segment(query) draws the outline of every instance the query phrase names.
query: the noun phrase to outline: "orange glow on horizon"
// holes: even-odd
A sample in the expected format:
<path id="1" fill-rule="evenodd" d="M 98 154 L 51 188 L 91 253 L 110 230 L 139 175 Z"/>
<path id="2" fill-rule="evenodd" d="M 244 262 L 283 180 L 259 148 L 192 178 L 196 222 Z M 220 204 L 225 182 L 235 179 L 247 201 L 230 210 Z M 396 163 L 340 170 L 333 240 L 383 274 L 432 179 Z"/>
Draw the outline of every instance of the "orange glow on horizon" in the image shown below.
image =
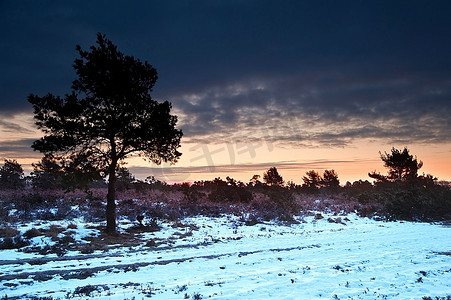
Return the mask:
<path id="1" fill-rule="evenodd" d="M 368 172 L 376 171 L 386 175 L 386 171 L 379 156 L 379 152 L 390 152 L 392 147 L 401 149 L 407 146 L 411 154 L 422 160 L 424 164 L 419 173 L 433 174 L 440 180 L 451 181 L 451 143 L 435 144 L 392 144 L 378 140 L 366 140 L 353 142 L 342 148 L 334 147 L 310 147 L 278 144 L 264 141 L 234 144 L 200 144 L 191 142 L 187 138 L 182 140 L 182 145 L 180 150 L 183 154 L 179 161 L 173 166 L 166 165 L 156 166 L 136 157 L 129 158 L 126 165 L 139 180 L 152 175 L 158 179 L 170 182 L 191 182 L 201 180 L 209 180 L 219 177 L 224 179 L 228 176 L 247 183 L 254 174 L 261 175 L 271 167 L 277 167 L 285 182 L 292 181 L 298 184 L 303 183 L 302 178 L 308 170 L 315 170 L 321 173 L 326 169 L 334 169 L 338 174 L 341 184 L 361 179 L 373 181 L 368 176 Z M 7 145 L 20 144 L 22 139 L 36 140 L 43 134 L 34 127 L 32 114 L 22 114 L 9 117 L 7 121 L 19 124 L 22 131 L 16 131 L 0 128 L 0 165 L 6 159 L 16 159 L 23 167 L 27 174 L 32 170 L 31 164 L 38 162 L 42 155 L 25 146 L 14 152 L 14 148 L 8 149 Z"/>
<path id="2" fill-rule="evenodd" d="M 192 182 L 202 180 L 211 180 L 217 177 L 224 179 L 228 176 L 247 183 L 254 174 L 262 176 L 265 171 L 273 166 L 277 167 L 285 182 L 292 181 L 298 184 L 303 184 L 302 178 L 308 170 L 315 170 L 321 173 L 327 169 L 333 169 L 337 172 L 342 186 L 348 181 L 352 182 L 360 179 L 372 181 L 368 173 L 374 171 L 386 174 L 387 170 L 383 167 L 383 163 L 379 156 L 379 152 L 390 152 L 392 145 L 365 141 L 360 143 L 355 143 L 345 148 L 326 148 L 292 149 L 275 147 L 271 151 L 264 147 L 259 147 L 252 158 L 252 153 L 244 153 L 241 146 L 220 144 L 203 146 L 208 150 L 211 156 L 206 158 L 205 151 L 202 156 L 201 146 L 185 144 L 181 150 L 183 154 L 179 162 L 174 166 L 152 166 L 141 163 L 137 160 L 129 161 L 129 167 L 153 167 L 154 173 L 149 169 L 135 176 L 143 178 L 152 175 L 161 180 L 172 182 Z M 430 146 L 420 145 L 408 146 L 409 152 L 424 163 L 423 167 L 419 170 L 419 174 L 432 174 L 440 180 L 451 180 L 451 156 L 447 150 L 451 144 Z M 240 148 L 241 152 L 237 151 L 231 155 L 230 151 Z M 395 145 L 395 148 L 401 149 L 405 146 Z"/>

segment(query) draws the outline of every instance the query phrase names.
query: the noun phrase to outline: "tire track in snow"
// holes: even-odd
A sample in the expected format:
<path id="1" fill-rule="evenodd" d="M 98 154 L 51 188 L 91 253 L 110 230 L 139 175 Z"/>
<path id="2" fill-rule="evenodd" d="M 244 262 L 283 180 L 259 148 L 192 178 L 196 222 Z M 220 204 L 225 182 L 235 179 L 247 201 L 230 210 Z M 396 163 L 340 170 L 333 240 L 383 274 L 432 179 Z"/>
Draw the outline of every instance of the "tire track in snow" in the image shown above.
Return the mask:
<path id="1" fill-rule="evenodd" d="M 91 259 L 99 258 L 118 257 L 123 257 L 123 253 L 119 252 L 113 252 L 115 253 L 99 254 L 85 254 L 72 256 L 68 256 L 45 258 L 34 258 L 15 260 L 0 260 L 0 266 L 17 265 L 22 265 L 27 264 L 34 265 L 43 265 L 50 262 L 75 261 L 83 261 Z M 174 250 L 186 248 L 198 248 L 204 246 L 208 246 L 213 243 L 209 243 L 203 242 L 202 243 L 181 245 L 173 246 L 155 247 L 151 247 L 147 250 L 139 249 L 128 249 L 126 253 L 129 254 L 151 251 L 159 251 Z M 117 249 L 117 247 L 111 248 L 109 250 L 113 249 Z"/>
<path id="2" fill-rule="evenodd" d="M 148 262 L 143 262 L 128 264 L 120 264 L 101 266 L 89 268 L 82 268 L 67 270 L 57 269 L 34 272 L 27 272 L 3 275 L 0 276 L 0 282 L 21 279 L 26 279 L 30 277 L 36 280 L 50 280 L 53 276 L 60 275 L 64 280 L 77 279 L 85 279 L 92 276 L 96 273 L 109 270 L 117 269 L 125 271 L 128 270 L 135 270 L 145 267 L 155 265 L 165 265 L 173 263 L 181 263 L 192 260 L 201 259 L 214 259 L 223 257 L 238 256 L 244 256 L 269 252 L 287 252 L 291 251 L 315 248 L 320 248 L 320 245 L 315 244 L 307 246 L 301 246 L 285 248 L 277 248 L 249 251 L 240 251 L 210 255 L 203 255 L 180 258 L 175 258 L 167 260 L 159 260 Z M 66 261 L 72 261 L 69 257 Z"/>

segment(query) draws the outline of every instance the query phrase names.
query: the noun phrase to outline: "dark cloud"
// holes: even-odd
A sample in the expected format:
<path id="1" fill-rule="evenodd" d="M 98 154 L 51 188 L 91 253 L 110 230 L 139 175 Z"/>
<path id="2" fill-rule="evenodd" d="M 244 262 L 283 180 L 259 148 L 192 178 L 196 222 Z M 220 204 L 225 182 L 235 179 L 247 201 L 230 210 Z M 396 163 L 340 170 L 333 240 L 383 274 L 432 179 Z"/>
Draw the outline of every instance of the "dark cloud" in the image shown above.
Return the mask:
<path id="1" fill-rule="evenodd" d="M 318 77 L 301 74 L 287 78 L 276 78 L 247 82 L 243 81 L 223 87 L 212 87 L 196 94 L 182 95 L 174 98 L 182 115 L 182 124 L 187 136 L 196 137 L 197 142 L 213 140 L 220 142 L 237 141 L 251 137 L 260 137 L 264 139 L 322 145 L 344 145 L 353 140 L 367 138 L 374 139 L 381 138 L 389 141 L 432 142 L 451 142 L 451 131 L 449 127 L 451 108 L 451 85 L 439 79 L 432 81 L 414 77 L 387 77 L 383 79 L 365 77 L 365 74 L 344 74 L 338 76 L 324 72 Z"/>
<path id="2" fill-rule="evenodd" d="M 36 158 L 37 160 L 41 158 L 42 154 L 38 152 L 31 152 L 31 146 L 36 139 L 19 139 L 21 140 L 5 141 L 0 141 L 0 159 L 14 158 L 19 160 L 22 158 Z"/>
<path id="3" fill-rule="evenodd" d="M 182 128 L 188 140 L 200 142 L 245 142 L 264 139 L 271 142 L 308 147 L 318 145 L 343 146 L 355 140 L 366 138 L 393 141 L 434 143 L 451 141 L 450 119 L 451 107 L 451 21 L 449 17 L 450 1 L 283 1 L 139 1 L 128 3 L 121 1 L 43 1 L 35 2 L 0 1 L 0 99 L 2 112 L 32 112 L 26 100 L 28 93 L 44 94 L 50 92 L 60 95 L 68 92 L 75 74 L 72 68 L 76 43 L 86 49 L 94 42 L 96 32 L 103 32 L 116 43 L 121 51 L 148 61 L 159 70 L 159 79 L 154 92 L 156 99 L 172 100 L 175 111 L 180 115 Z M 2 124 L 11 129 L 12 124 Z"/>
<path id="4" fill-rule="evenodd" d="M 18 133 L 18 134 L 22 133 L 29 134 L 34 132 L 31 130 L 22 126 L 21 125 L 14 122 L 7 121 L 0 119 L 0 130 L 4 132 L 14 133 Z M 1 118 L 1 114 L 0 116 Z"/>

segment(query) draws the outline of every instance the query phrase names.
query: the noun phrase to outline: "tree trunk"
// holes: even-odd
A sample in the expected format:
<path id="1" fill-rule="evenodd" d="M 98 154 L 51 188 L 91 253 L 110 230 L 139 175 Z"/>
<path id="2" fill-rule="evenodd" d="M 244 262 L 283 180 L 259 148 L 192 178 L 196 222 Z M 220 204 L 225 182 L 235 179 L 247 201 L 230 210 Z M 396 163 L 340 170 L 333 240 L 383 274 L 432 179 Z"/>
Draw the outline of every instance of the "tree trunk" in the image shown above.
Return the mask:
<path id="1" fill-rule="evenodd" d="M 106 233 L 116 233 L 116 211 L 115 194 L 116 172 L 116 168 L 117 162 L 113 161 L 110 166 L 109 174 L 108 187 L 107 199 L 106 216 L 107 225 L 106 226 Z"/>

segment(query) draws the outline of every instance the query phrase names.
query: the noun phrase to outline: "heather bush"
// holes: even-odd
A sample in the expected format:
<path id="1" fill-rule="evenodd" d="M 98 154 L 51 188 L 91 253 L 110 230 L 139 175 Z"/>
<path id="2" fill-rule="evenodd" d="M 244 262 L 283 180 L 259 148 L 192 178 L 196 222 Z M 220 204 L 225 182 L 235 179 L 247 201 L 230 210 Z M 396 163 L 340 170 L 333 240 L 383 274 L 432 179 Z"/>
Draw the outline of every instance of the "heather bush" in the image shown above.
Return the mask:
<path id="1" fill-rule="evenodd" d="M 261 219 L 265 221 L 276 219 L 279 215 L 279 209 L 277 203 L 269 199 L 269 196 L 262 193 L 256 193 L 253 199 L 250 203 L 250 209 L 252 212 L 252 218 L 257 219 Z"/>
<path id="2" fill-rule="evenodd" d="M 267 195 L 269 196 L 269 200 L 270 200 L 277 204 L 277 206 L 284 210 L 294 210 L 294 201 L 293 192 L 287 189 L 277 186 L 272 186 L 267 188 Z"/>
<path id="3" fill-rule="evenodd" d="M 359 181 L 354 181 L 352 184 L 348 181 L 343 188 L 343 192 L 347 195 L 353 197 L 359 196 L 360 195 L 373 189 L 373 185 L 367 180 L 363 181 L 364 180 L 357 180 Z"/>
<path id="4" fill-rule="evenodd" d="M 78 228 L 77 224 L 71 223 L 67 226 L 67 229 L 77 229 Z"/>
<path id="5" fill-rule="evenodd" d="M 252 194 L 247 188 L 243 187 L 224 185 L 226 186 L 218 186 L 212 190 L 208 197 L 210 201 L 222 203 L 226 202 L 239 203 L 249 203 L 252 199 Z"/>
<path id="6" fill-rule="evenodd" d="M 439 187 L 426 189 L 421 187 L 407 186 L 409 187 L 399 187 L 385 192 L 386 197 L 387 196 L 385 208 L 385 212 L 391 217 L 398 219 L 427 221 L 442 220 L 449 220 L 451 217 L 451 191 Z"/>
<path id="7" fill-rule="evenodd" d="M 386 182 L 377 186 L 369 190 L 367 190 L 356 196 L 360 204 L 359 213 L 364 216 L 374 215 L 378 215 L 390 220 L 432 221 L 451 220 L 451 191 L 449 188 L 437 185 L 427 187 L 410 183 L 400 182 Z"/>
<path id="8" fill-rule="evenodd" d="M 84 210 L 82 213 L 83 218 L 85 222 L 100 222 L 104 220 L 105 216 L 104 207 L 94 206 L 89 205 L 87 210 Z"/>
<path id="9" fill-rule="evenodd" d="M 47 237 L 49 237 L 53 240 L 51 241 L 58 241 L 59 239 L 58 235 L 64 231 L 65 231 L 65 228 L 61 226 L 57 225 L 52 225 L 46 230 L 42 230 L 44 235 Z"/>
<path id="10" fill-rule="evenodd" d="M 239 202 L 244 203 L 248 203 L 252 200 L 253 196 L 252 192 L 250 192 L 247 188 L 241 187 L 237 187 L 237 191 Z"/>
<path id="11" fill-rule="evenodd" d="M 135 221 L 138 215 L 150 219 L 175 221 L 181 218 L 200 214 L 213 217 L 223 214 L 247 215 L 258 220 L 289 220 L 293 215 L 306 214 L 310 211 L 318 211 L 339 214 L 357 211 L 362 216 L 373 217 L 378 216 L 388 219 L 396 219 L 426 221 L 451 220 L 451 189 L 447 186 L 432 185 L 420 182 L 384 182 L 374 186 L 366 181 L 358 181 L 336 190 L 320 189 L 313 193 L 307 192 L 303 189 L 272 186 L 262 184 L 246 186 L 229 178 L 226 182 L 217 178 L 215 181 L 198 183 L 192 185 L 184 184 L 171 186 L 165 185 L 163 189 L 147 188 L 148 184 L 143 184 L 146 187 L 125 189 L 117 193 L 117 214 L 119 218 L 124 217 Z M 0 191 L 0 222 L 5 226 L 20 221 L 43 220 L 70 220 L 81 216 L 88 222 L 99 222 L 104 220 L 106 188 L 93 189 L 88 193 L 80 190 L 69 192 L 58 190 L 48 191 L 31 189 Z"/>
<path id="12" fill-rule="evenodd" d="M 12 222 L 12 219 L 10 215 L 10 210 L 13 208 L 11 207 L 5 203 L 0 202 L 0 225 L 5 224 L 7 224 Z"/>
<path id="13" fill-rule="evenodd" d="M 100 293 L 106 289 L 108 289 L 103 286 L 99 285 L 89 285 L 85 286 L 77 287 L 73 293 L 73 297 L 91 297 L 93 293 Z"/>
<path id="14" fill-rule="evenodd" d="M 65 245 L 59 243 L 55 243 L 55 244 L 51 246 L 49 245 L 45 245 L 41 247 L 27 249 L 27 251 L 32 252 L 37 252 L 41 255 L 44 255 L 55 254 L 59 257 L 60 257 L 64 256 L 67 252 Z"/>
<path id="15" fill-rule="evenodd" d="M 252 217 L 266 221 L 277 219 L 281 221 L 292 221 L 292 215 L 300 213 L 300 207 L 296 201 L 295 202 L 294 192 L 285 188 L 278 186 L 269 186 L 262 188 L 258 188 L 258 192 L 254 192 L 253 197 L 248 208 L 252 213 Z"/>
<path id="16" fill-rule="evenodd" d="M 76 242 L 74 238 L 69 234 L 66 234 L 59 240 L 60 244 L 64 245 L 68 245 L 69 244 L 74 243 Z"/>
<path id="17" fill-rule="evenodd" d="M 19 234 L 20 233 L 16 228 L 8 226 L 0 227 L 0 238 L 10 238 L 15 236 Z"/>
<path id="18" fill-rule="evenodd" d="M 200 187 L 196 186 L 195 185 L 191 186 L 187 183 L 182 183 L 179 188 L 182 192 L 184 196 L 185 200 L 191 203 L 196 203 L 202 198 L 206 195 L 200 191 Z"/>
<path id="19" fill-rule="evenodd" d="M 0 248 L 1 250 L 6 249 L 19 249 L 23 247 L 25 247 L 29 245 L 29 243 L 28 241 L 23 239 L 20 235 L 16 235 L 18 236 L 11 237 L 7 237 L 0 240 Z"/>
<path id="20" fill-rule="evenodd" d="M 180 207 L 174 206 L 173 204 L 169 203 L 159 202 L 155 202 L 148 206 L 145 214 L 147 217 L 159 219 L 163 219 L 172 221 L 177 220 L 181 217 L 183 216 L 183 212 L 182 212 Z"/>
<path id="21" fill-rule="evenodd" d="M 33 227 L 33 228 L 30 229 L 26 231 L 23 235 L 25 238 L 29 239 L 39 236 L 43 235 L 43 233 L 39 230 Z"/>
<path id="22" fill-rule="evenodd" d="M 63 191 L 49 191 L 33 189 L 23 189 L 25 190 L 9 191 L 4 191 L 0 192 L 0 203 L 1 201 L 0 215 L 4 215 L 5 218 L 2 221 L 8 220 L 10 222 L 38 220 L 61 220 L 74 218 L 78 216 L 78 212 L 72 210 L 72 206 L 81 206 L 82 199 L 86 199 L 86 193 L 79 191 L 71 193 L 66 193 Z"/>

